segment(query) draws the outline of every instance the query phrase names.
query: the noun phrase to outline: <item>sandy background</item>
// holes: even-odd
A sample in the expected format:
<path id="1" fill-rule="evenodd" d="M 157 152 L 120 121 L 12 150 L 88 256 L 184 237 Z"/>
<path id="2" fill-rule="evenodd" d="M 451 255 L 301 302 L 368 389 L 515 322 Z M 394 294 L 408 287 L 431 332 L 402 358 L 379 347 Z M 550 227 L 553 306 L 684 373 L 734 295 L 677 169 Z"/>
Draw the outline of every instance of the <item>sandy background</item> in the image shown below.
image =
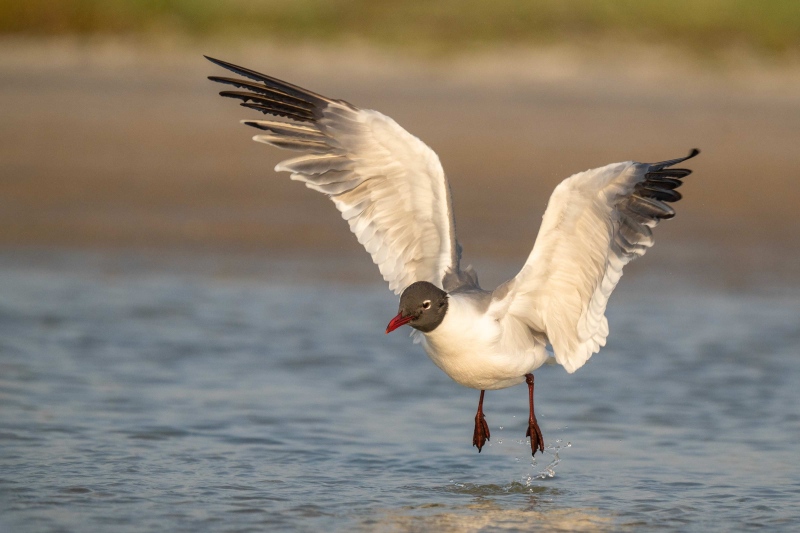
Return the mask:
<path id="1" fill-rule="evenodd" d="M 222 71 L 202 58 L 207 53 L 388 114 L 438 152 L 451 183 L 458 229 L 468 263 L 490 258 L 520 265 L 530 250 L 549 194 L 559 181 L 577 171 L 623 160 L 655 161 L 682 156 L 695 146 L 704 152 L 690 164 L 696 173 L 687 179 L 676 219 L 658 227 L 654 261 L 698 266 L 711 277 L 800 276 L 800 225 L 796 214 L 800 202 L 800 69 L 747 63 L 721 68 L 656 50 L 579 52 L 555 47 L 530 51 L 510 49 L 466 57 L 410 60 L 401 55 L 353 47 L 278 47 L 274 45 L 150 45 L 113 41 L 5 39 L 0 46 L 0 246 L 7 251 L 35 248 L 190 251 L 350 258 L 369 269 L 369 261 L 328 200 L 271 170 L 288 153 L 249 141 L 254 132 L 237 121 L 261 116 L 216 96 L 219 88 L 204 78 Z"/>

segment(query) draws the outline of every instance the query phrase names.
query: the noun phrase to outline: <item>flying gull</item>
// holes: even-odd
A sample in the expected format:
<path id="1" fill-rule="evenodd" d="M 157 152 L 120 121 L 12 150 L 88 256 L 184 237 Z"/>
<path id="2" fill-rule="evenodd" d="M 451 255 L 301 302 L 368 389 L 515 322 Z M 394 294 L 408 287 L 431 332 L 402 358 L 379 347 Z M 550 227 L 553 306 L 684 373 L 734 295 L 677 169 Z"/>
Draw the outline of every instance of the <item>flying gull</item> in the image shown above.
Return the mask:
<path id="1" fill-rule="evenodd" d="M 544 441 L 534 413 L 534 371 L 548 360 L 551 346 L 556 362 L 572 374 L 605 344 L 609 331 L 604 309 L 627 263 L 644 254 L 653 243 L 652 227 L 676 214 L 668 204 L 682 198 L 676 190 L 692 171 L 674 166 L 699 154 L 695 148 L 685 157 L 654 163 L 621 162 L 578 173 L 561 182 L 550 197 L 534 247 L 518 275 L 491 291 L 482 289 L 472 268 L 460 268 L 461 247 L 457 241 L 449 186 L 437 155 L 426 144 L 378 111 L 360 109 L 343 100 L 332 99 L 266 75 L 207 56 L 210 61 L 242 77 L 238 78 L 212 76 L 208 79 L 237 88 L 220 92 L 221 96 L 242 100 L 242 106 L 286 120 L 246 120 L 242 123 L 264 131 L 253 140 L 304 154 L 279 163 L 274 170 L 289 172 L 292 178 L 329 197 L 379 268 L 390 289 L 400 295 L 399 312 L 388 324 L 386 334 L 406 324 L 434 363 L 457 383 L 480 391 L 472 444 L 480 451 L 491 435 L 482 410 L 485 391 L 527 383 L 529 404 L 528 436 L 533 454 L 544 449 Z"/>

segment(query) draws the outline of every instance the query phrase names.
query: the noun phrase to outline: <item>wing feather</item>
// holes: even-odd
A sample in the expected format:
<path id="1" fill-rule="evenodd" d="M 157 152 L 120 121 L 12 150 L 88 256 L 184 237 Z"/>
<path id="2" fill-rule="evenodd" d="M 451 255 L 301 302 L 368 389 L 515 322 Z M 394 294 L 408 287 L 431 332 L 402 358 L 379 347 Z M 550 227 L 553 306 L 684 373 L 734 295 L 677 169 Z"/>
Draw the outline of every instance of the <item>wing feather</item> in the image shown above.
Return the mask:
<path id="1" fill-rule="evenodd" d="M 675 211 L 666 203 L 679 200 L 680 196 L 674 190 L 682 184 L 681 179 L 691 174 L 690 170 L 668 168 L 699 154 L 694 149 L 687 157 L 651 164 L 630 162 L 614 164 L 580 173 L 566 179 L 556 188 L 549 201 L 535 245 L 525 265 L 517 276 L 496 290 L 492 310 L 499 319 L 521 321 L 533 330 L 545 333 L 559 363 L 570 373 L 578 369 L 605 344 L 608 333 L 608 324 L 605 314 L 607 303 L 622 274 L 623 268 L 630 261 L 644 254 L 654 241 L 652 231 L 659 221 L 674 217 Z"/>
<path id="2" fill-rule="evenodd" d="M 293 180 L 304 182 L 307 187 L 329 196 L 360 242 L 371 255 L 391 289 L 398 293 L 415 281 L 428 281 L 449 291 L 468 284 L 477 286 L 477 278 L 472 271 L 461 272 L 459 265 L 461 248 L 456 241 L 449 186 L 438 157 L 428 146 L 402 128 L 393 120 L 375 111 L 359 109 L 344 101 L 331 99 L 269 76 L 219 60 L 208 58 L 212 62 L 247 79 L 210 76 L 210 80 L 241 89 L 221 91 L 220 96 L 242 100 L 242 106 L 293 121 L 247 120 L 244 124 L 268 132 L 254 136 L 254 140 L 282 148 L 306 153 L 279 163 L 274 170 L 289 172 Z"/>

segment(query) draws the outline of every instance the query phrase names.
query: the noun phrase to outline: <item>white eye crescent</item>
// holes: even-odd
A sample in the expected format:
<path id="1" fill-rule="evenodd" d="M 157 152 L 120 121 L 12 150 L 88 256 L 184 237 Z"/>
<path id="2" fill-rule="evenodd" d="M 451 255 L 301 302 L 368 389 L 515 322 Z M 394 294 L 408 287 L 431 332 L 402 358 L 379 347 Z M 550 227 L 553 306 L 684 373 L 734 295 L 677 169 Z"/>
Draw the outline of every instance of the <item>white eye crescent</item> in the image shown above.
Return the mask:
<path id="1" fill-rule="evenodd" d="M 429 300 L 425 300 L 422 305 L 423 309 L 429 309 L 431 306 L 431 301 Z"/>

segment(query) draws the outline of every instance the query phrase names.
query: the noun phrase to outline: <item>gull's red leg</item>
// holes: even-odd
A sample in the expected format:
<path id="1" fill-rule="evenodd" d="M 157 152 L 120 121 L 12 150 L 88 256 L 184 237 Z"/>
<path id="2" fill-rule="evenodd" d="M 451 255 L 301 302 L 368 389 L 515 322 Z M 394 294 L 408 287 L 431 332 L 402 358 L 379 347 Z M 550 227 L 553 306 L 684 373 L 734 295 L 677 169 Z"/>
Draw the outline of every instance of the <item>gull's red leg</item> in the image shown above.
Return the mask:
<path id="1" fill-rule="evenodd" d="M 544 444 L 542 434 L 536 419 L 534 412 L 534 376 L 531 374 L 526 374 L 525 376 L 528 387 L 529 395 L 529 414 L 528 428 L 526 436 L 530 438 L 531 449 L 534 456 L 537 450 L 544 452 Z"/>
<path id="2" fill-rule="evenodd" d="M 477 446 L 479 453 L 487 440 L 490 440 L 490 432 L 484 416 L 482 408 L 485 390 L 481 390 L 477 412 L 475 418 L 475 426 L 473 438 L 473 446 Z"/>

